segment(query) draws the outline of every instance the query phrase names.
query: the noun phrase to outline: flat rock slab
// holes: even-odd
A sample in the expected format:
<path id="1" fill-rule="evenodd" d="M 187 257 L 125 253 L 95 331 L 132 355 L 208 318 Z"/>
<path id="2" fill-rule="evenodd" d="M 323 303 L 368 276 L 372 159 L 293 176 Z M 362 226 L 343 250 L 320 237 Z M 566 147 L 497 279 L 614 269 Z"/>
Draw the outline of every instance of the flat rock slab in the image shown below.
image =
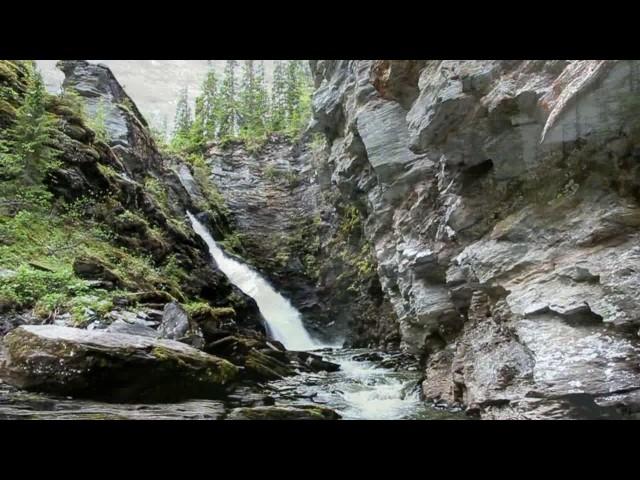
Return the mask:
<path id="1" fill-rule="evenodd" d="M 315 405 L 298 405 L 294 406 L 263 406 L 248 408 L 237 408 L 231 411 L 226 420 L 337 420 L 342 417 L 333 410 L 326 407 Z"/>
<path id="2" fill-rule="evenodd" d="M 205 353 L 179 342 L 134 335 L 49 325 L 18 327 L 3 338 L 4 356 L 0 364 L 0 378 L 7 383 L 22 389 L 78 397 L 121 402 L 148 401 L 177 401 L 190 398 L 215 398 L 225 393 L 225 387 L 238 375 L 238 368 L 228 361 Z"/>
<path id="3" fill-rule="evenodd" d="M 177 403 L 137 404 L 110 403 L 79 399 L 70 399 L 19 390 L 9 386 L 0 384 L 0 420 L 218 420 L 224 417 L 225 409 L 224 404 L 218 400 L 191 400 Z"/>

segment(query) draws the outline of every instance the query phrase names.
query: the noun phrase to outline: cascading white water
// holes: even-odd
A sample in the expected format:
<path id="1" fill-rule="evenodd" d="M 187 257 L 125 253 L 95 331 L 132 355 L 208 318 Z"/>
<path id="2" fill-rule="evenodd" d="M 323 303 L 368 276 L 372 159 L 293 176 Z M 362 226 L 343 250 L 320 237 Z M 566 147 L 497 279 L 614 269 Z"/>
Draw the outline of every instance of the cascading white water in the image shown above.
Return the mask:
<path id="1" fill-rule="evenodd" d="M 271 336 L 282 343 L 288 350 L 310 350 L 323 346 L 313 340 L 305 329 L 300 318 L 300 313 L 263 278 L 256 272 L 247 266 L 227 256 L 217 244 L 208 231 L 191 213 L 186 212 L 195 231 L 206 243 L 212 256 L 220 269 L 230 280 L 234 284 L 246 294 L 254 299 L 267 323 Z"/>
<path id="2" fill-rule="evenodd" d="M 325 352 L 324 357 L 341 365 L 340 371 L 324 375 L 306 374 L 281 380 L 285 389 L 293 388 L 305 397 L 316 396 L 321 402 L 335 409 L 346 419 L 386 419 L 419 418 L 424 408 L 416 393 L 405 392 L 406 388 L 415 383 L 403 374 L 399 374 L 388 369 L 379 368 L 369 361 L 358 362 L 351 359 L 354 353 L 343 349 L 337 345 L 324 345 L 313 340 L 303 326 L 299 312 L 264 279 L 254 270 L 226 255 L 216 243 L 208 231 L 191 213 L 187 212 L 194 230 L 206 243 L 213 258 L 232 283 L 254 299 L 267 323 L 271 336 L 282 343 L 288 350 L 311 350 L 324 347 L 339 348 Z"/>

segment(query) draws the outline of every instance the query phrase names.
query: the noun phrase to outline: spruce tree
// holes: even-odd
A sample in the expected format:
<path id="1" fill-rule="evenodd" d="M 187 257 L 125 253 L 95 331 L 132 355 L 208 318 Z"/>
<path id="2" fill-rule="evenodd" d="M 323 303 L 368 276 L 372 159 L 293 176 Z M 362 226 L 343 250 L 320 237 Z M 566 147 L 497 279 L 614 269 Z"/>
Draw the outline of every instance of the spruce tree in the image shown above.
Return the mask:
<path id="1" fill-rule="evenodd" d="M 264 136 L 269 129 L 269 117 L 270 115 L 269 96 L 266 83 L 265 74 L 264 61 L 260 61 L 257 67 L 256 74 L 256 114 L 257 124 L 259 131 L 259 135 Z"/>
<path id="2" fill-rule="evenodd" d="M 48 96 L 41 76 L 32 61 L 27 61 L 29 86 L 23 102 L 17 110 L 15 121 L 11 127 L 0 131 L 0 205 L 7 201 L 18 208 L 26 207 L 47 206 L 50 195 L 43 183 L 48 173 L 59 165 L 57 158 L 59 151 L 52 147 L 56 118 L 46 111 L 46 101 Z"/>
<path id="3" fill-rule="evenodd" d="M 238 116 L 236 82 L 236 74 L 237 60 L 228 60 L 225 67 L 223 82 L 219 93 L 220 98 L 218 124 L 218 138 L 223 139 L 235 136 L 237 132 Z"/>
<path id="4" fill-rule="evenodd" d="M 25 97 L 24 102 L 17 112 L 15 123 L 7 134 L 9 150 L 20 166 L 22 182 L 31 186 L 40 184 L 46 175 L 56 164 L 55 159 L 58 153 L 50 147 L 55 118 L 45 110 L 45 103 L 47 95 L 42 77 L 38 71 L 32 66 L 30 72 L 30 78 L 31 87 Z"/>
<path id="5" fill-rule="evenodd" d="M 300 60 L 292 60 L 287 63 L 285 85 L 286 132 L 291 136 L 296 136 L 305 128 L 310 116 L 311 106 L 312 80 L 308 64 Z"/>
<path id="6" fill-rule="evenodd" d="M 202 94 L 196 99 L 196 122 L 200 124 L 204 141 L 211 141 L 215 139 L 217 133 L 220 105 L 218 86 L 218 81 L 214 70 L 210 64 L 210 68 L 202 85 Z"/>
<path id="7" fill-rule="evenodd" d="M 287 87 L 286 72 L 287 66 L 286 61 L 275 60 L 275 64 L 271 89 L 270 116 L 270 129 L 274 132 L 281 132 L 285 130 L 287 113 L 286 104 L 286 95 Z"/>
<path id="8" fill-rule="evenodd" d="M 254 118 L 256 105 L 255 104 L 255 72 L 253 60 L 245 60 L 242 69 L 242 77 L 238 101 L 239 125 L 241 136 L 245 138 L 251 135 L 255 122 Z"/>
<path id="9" fill-rule="evenodd" d="M 181 148 L 187 146 L 189 142 L 190 133 L 192 126 L 192 116 L 188 98 L 188 90 L 185 86 L 181 92 L 177 104 L 176 109 L 174 129 L 172 144 L 174 147 Z"/>
<path id="10" fill-rule="evenodd" d="M 290 124 L 298 108 L 300 97 L 300 87 L 299 60 L 290 60 L 287 62 L 286 75 L 285 100 L 286 118 Z"/>
<path id="11" fill-rule="evenodd" d="M 268 96 L 265 83 L 263 62 L 256 63 L 254 60 L 246 60 L 243 66 L 243 74 L 238 108 L 240 115 L 240 132 L 243 139 L 258 142 L 263 140 L 267 132 L 268 106 Z"/>

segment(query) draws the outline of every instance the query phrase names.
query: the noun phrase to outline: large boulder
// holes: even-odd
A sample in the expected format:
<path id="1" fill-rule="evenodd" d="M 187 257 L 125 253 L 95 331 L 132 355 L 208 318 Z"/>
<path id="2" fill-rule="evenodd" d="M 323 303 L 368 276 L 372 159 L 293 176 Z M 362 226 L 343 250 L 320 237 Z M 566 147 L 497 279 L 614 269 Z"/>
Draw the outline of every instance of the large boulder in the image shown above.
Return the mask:
<path id="1" fill-rule="evenodd" d="M 282 357 L 281 352 L 274 348 L 267 348 L 265 340 L 258 338 L 254 338 L 235 336 L 229 336 L 207 344 L 205 348 L 207 352 L 229 358 L 236 364 L 244 367 L 243 374 L 248 378 L 259 380 L 276 380 L 288 376 L 294 375 L 295 371 L 289 363 L 286 356 Z"/>
<path id="2" fill-rule="evenodd" d="M 21 389 L 113 401 L 175 401 L 187 398 L 204 398 L 220 396 L 232 380 L 237 376 L 238 368 L 226 360 L 205 353 L 179 342 L 119 333 L 110 333 L 49 325 L 18 327 L 3 339 L 4 357 L 0 366 L 0 379 Z"/>
<path id="3" fill-rule="evenodd" d="M 158 329 L 159 335 L 163 338 L 180 341 L 191 345 L 197 348 L 202 348 L 204 345 L 204 339 L 201 331 L 195 323 L 191 321 L 187 313 L 179 303 L 175 302 L 171 302 L 165 306 L 161 323 Z"/>

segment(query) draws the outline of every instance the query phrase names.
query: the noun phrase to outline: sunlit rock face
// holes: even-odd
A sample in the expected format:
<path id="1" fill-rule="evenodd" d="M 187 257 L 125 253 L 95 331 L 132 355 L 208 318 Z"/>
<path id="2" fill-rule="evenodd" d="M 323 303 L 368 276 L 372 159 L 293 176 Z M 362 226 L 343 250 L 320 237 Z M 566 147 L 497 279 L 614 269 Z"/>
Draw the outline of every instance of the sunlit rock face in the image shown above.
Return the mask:
<path id="1" fill-rule="evenodd" d="M 373 246 L 381 285 L 397 316 L 403 349 L 421 356 L 426 364 L 425 397 L 463 403 L 487 417 L 566 416 L 579 410 L 594 412 L 624 404 L 626 412 L 640 409 L 633 394 L 640 386 L 638 346 L 640 275 L 640 207 L 638 104 L 639 61 L 318 61 L 311 62 L 317 88 L 313 101 L 315 130 L 324 134 L 330 145 L 326 164 L 331 172 L 332 187 L 341 193 L 343 201 L 365 205 L 364 234 Z"/>

